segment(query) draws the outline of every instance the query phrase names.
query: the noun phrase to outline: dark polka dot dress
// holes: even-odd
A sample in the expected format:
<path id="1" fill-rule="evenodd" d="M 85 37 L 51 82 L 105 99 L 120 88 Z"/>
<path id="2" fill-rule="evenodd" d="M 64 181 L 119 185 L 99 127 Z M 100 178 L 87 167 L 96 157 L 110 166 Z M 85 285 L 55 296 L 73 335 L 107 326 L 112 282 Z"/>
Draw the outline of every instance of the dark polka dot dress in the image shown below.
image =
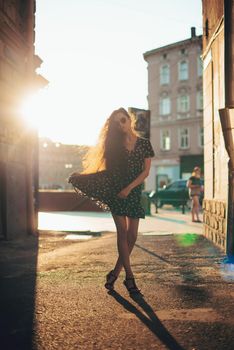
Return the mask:
<path id="1" fill-rule="evenodd" d="M 119 198 L 117 194 L 130 183 L 138 177 L 144 168 L 144 159 L 154 157 L 154 153 L 150 140 L 138 137 L 136 141 L 134 149 L 130 151 L 123 147 L 121 151 L 125 159 L 126 168 L 123 170 L 116 168 L 113 172 L 103 171 L 91 174 L 83 174 L 77 176 L 70 181 L 79 195 L 86 196 L 95 201 L 98 206 L 107 211 L 109 210 L 113 215 L 126 216 L 133 218 L 145 218 L 145 213 L 141 203 L 142 184 L 134 188 L 130 193 L 126 199 Z"/>

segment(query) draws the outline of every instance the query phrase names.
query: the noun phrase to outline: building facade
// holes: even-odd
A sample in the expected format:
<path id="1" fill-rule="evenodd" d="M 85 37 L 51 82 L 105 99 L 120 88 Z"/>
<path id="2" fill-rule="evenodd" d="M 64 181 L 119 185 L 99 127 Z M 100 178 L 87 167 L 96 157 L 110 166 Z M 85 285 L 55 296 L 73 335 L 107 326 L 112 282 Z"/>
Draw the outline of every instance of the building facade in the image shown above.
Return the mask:
<path id="1" fill-rule="evenodd" d="M 88 150 L 87 146 L 68 145 L 55 142 L 45 138 L 39 138 L 39 188 L 43 190 L 71 190 L 72 186 L 67 181 L 70 174 L 75 171 L 82 172 L 82 160 L 85 154 Z"/>
<path id="2" fill-rule="evenodd" d="M 37 158 L 37 134 L 27 127 L 20 116 L 19 107 L 23 99 L 28 92 L 43 86 L 47 81 L 41 76 L 36 74 L 35 70 L 42 62 L 39 57 L 35 55 L 34 46 L 35 1 L 31 0 L 19 1 L 12 1 L 0 0 L 0 237 L 6 239 L 19 238 L 33 232 L 37 229 L 37 217 L 35 209 L 35 202 L 37 187 L 37 169 L 35 161 Z"/>
<path id="3" fill-rule="evenodd" d="M 190 175 L 194 166 L 200 166 L 203 170 L 203 110 L 202 63 L 201 59 L 202 49 L 202 36 L 196 36 L 195 28 L 191 28 L 191 38 L 149 51 L 144 54 L 144 58 L 148 64 L 148 104 L 151 116 L 151 140 L 156 156 L 152 163 L 151 173 L 146 184 L 148 190 L 159 188 L 172 181 L 181 178 L 187 179 Z"/>
<path id="4" fill-rule="evenodd" d="M 204 208 L 204 234 L 210 239 L 225 250 L 228 255 L 234 255 L 234 155 L 234 0 L 203 0 L 203 27 L 204 29 L 203 40 L 204 92 L 204 149 L 205 171 L 205 193 L 203 206 Z"/>

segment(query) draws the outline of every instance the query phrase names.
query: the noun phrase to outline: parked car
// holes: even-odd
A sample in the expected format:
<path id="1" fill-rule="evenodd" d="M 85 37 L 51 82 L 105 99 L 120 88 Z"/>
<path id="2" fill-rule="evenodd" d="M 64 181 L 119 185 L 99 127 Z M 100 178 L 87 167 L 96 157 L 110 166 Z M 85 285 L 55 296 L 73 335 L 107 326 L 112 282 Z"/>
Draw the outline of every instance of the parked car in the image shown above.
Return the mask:
<path id="1" fill-rule="evenodd" d="M 174 206 L 174 207 L 178 207 L 182 205 L 186 205 L 189 208 L 191 208 L 191 200 L 189 196 L 189 191 L 187 187 L 187 180 L 181 179 L 177 179 L 179 180 L 174 181 L 168 185 L 163 188 L 158 190 L 159 191 L 155 191 L 149 195 L 151 201 L 157 205 L 157 207 L 161 207 L 165 204 L 170 204 Z M 202 191 L 200 198 L 200 204 L 202 204 L 203 197 L 203 193 Z M 202 184 L 204 183 L 202 179 Z"/>

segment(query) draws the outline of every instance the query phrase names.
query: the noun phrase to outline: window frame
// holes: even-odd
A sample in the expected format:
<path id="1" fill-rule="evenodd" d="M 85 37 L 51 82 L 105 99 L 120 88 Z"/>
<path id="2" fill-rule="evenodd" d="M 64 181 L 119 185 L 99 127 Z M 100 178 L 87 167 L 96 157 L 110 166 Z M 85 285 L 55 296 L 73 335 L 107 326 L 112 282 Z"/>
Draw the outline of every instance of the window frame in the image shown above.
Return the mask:
<path id="1" fill-rule="evenodd" d="M 160 129 L 160 149 L 163 151 L 170 151 L 171 149 L 171 130 L 169 129 Z M 166 137 L 169 137 L 169 148 L 163 147 L 164 141 L 163 133 L 165 132 L 168 132 L 168 136 Z M 167 142 L 168 141 L 165 141 L 165 145 Z"/>
<path id="2" fill-rule="evenodd" d="M 198 125 L 198 144 L 200 148 L 204 148 L 204 127 L 200 125 L 199 127 Z M 203 130 L 201 133 L 201 129 Z M 201 142 L 203 139 L 203 143 Z"/>
<path id="3" fill-rule="evenodd" d="M 167 116 L 171 114 L 171 100 L 169 96 L 161 96 L 159 102 L 159 115 L 162 116 Z M 168 101 L 168 105 L 165 105 L 165 101 Z"/>
<path id="4" fill-rule="evenodd" d="M 160 85 L 166 85 L 170 84 L 170 68 L 169 64 L 166 63 L 166 64 L 161 65 L 160 70 Z M 167 72 L 164 71 L 164 69 L 167 69 Z"/>
<path id="5" fill-rule="evenodd" d="M 182 59 L 182 61 L 181 59 L 179 63 L 178 61 L 178 80 L 181 81 L 187 81 L 189 78 L 189 64 L 187 59 Z M 182 64 L 186 64 L 186 70 L 184 69 L 182 69 Z M 185 73 L 186 71 L 186 75 Z"/>
<path id="6" fill-rule="evenodd" d="M 183 150 L 191 148 L 190 147 L 190 132 L 188 127 L 180 127 L 178 130 L 179 145 L 179 149 L 183 149 Z M 186 136 L 187 138 L 187 146 L 183 146 L 182 143 L 182 138 L 183 140 Z M 182 134 L 182 130 L 187 130 L 187 135 L 183 136 Z"/>
<path id="7" fill-rule="evenodd" d="M 180 113 L 188 113 L 190 110 L 190 95 L 185 93 L 184 94 L 180 94 L 177 98 L 177 112 Z M 186 101 L 182 101 L 182 98 L 186 98 Z M 187 108 L 181 108 L 186 105 L 187 103 Z"/>
<path id="8" fill-rule="evenodd" d="M 203 73 L 203 62 L 200 55 L 198 55 L 197 58 L 197 75 L 198 77 L 202 77 Z"/>
<path id="9" fill-rule="evenodd" d="M 196 97 L 196 109 L 200 111 L 204 110 L 203 109 L 203 91 L 201 90 L 197 90 Z"/>

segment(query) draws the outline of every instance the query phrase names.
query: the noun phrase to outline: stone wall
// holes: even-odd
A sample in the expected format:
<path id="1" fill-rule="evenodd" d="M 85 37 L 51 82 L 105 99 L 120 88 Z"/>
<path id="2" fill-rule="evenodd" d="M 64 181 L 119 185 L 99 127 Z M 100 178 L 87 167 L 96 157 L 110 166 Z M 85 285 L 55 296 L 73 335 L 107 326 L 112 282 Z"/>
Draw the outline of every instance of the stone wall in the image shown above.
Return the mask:
<path id="1" fill-rule="evenodd" d="M 204 229 L 203 231 L 205 236 L 216 244 L 224 250 L 226 249 L 226 239 L 227 211 L 227 207 L 226 202 L 219 201 L 215 200 L 209 200 L 205 199 L 203 202 L 203 213 Z"/>
<path id="2" fill-rule="evenodd" d="M 203 45 L 203 68 L 204 66 L 203 79 L 204 111 L 204 158 L 205 180 L 205 190 L 203 206 L 204 210 L 204 228 L 203 232 L 206 237 L 211 240 L 226 252 L 228 239 L 227 232 L 227 219 L 228 197 L 229 180 L 228 179 L 228 164 L 229 158 L 224 143 L 219 111 L 225 107 L 225 44 L 224 11 L 224 0 L 219 1 L 203 0 L 203 22 L 204 26 Z"/>

